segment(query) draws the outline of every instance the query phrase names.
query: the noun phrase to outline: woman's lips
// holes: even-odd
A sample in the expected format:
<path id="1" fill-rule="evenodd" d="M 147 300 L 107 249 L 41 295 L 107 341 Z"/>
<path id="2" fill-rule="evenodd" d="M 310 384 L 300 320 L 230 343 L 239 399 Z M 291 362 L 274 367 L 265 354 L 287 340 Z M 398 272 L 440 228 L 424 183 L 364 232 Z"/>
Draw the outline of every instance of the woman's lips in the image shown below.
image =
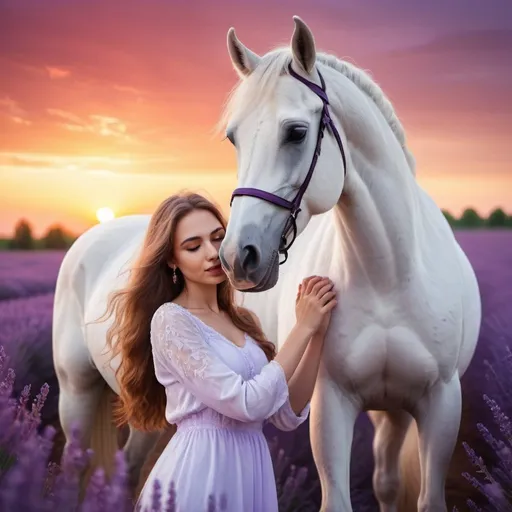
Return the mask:
<path id="1" fill-rule="evenodd" d="M 223 270 L 221 265 L 219 262 L 219 264 L 213 267 L 211 267 L 206 271 L 208 272 L 217 275 L 219 275 L 223 273 Z"/>

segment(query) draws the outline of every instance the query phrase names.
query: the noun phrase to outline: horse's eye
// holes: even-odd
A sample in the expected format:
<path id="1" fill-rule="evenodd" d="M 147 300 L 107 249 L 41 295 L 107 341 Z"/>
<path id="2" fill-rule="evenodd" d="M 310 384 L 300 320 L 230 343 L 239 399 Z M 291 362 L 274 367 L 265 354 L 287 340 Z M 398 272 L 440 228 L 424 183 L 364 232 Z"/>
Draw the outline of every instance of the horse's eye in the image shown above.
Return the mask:
<path id="1" fill-rule="evenodd" d="M 285 140 L 286 143 L 299 143 L 303 141 L 306 136 L 307 132 L 307 128 L 304 126 L 295 125 L 288 128 L 286 133 Z"/>

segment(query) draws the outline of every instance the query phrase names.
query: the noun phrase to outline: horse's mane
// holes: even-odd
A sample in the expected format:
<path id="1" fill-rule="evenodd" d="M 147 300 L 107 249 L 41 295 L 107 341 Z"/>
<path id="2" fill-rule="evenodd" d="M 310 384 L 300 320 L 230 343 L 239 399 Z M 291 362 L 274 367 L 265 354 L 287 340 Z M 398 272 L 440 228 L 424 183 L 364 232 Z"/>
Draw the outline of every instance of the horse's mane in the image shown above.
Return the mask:
<path id="1" fill-rule="evenodd" d="M 292 57 L 289 46 L 272 50 L 262 57 L 260 63 L 247 79 L 241 80 L 231 92 L 225 105 L 218 127 L 224 130 L 228 121 L 235 112 L 239 115 L 243 115 L 247 111 L 257 107 L 260 102 L 267 100 L 275 88 L 279 77 L 288 73 L 288 65 L 291 61 Z M 381 89 L 368 73 L 354 65 L 329 54 L 317 52 L 317 62 L 339 72 L 351 81 L 374 102 L 383 115 L 403 150 L 412 173 L 415 174 L 415 159 L 406 146 L 405 131 L 390 101 Z"/>

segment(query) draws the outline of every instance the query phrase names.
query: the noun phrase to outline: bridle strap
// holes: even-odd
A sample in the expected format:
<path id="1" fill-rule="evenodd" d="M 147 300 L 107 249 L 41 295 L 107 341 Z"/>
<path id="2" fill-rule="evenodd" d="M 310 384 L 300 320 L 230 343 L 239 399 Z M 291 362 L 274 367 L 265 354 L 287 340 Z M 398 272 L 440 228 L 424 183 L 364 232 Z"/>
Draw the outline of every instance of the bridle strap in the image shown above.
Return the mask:
<path id="1" fill-rule="evenodd" d="M 254 188 L 238 188 L 233 191 L 230 203 L 231 207 L 234 197 L 240 196 L 249 196 L 264 200 L 276 205 L 290 210 L 290 214 L 282 234 L 279 252 L 285 254 L 285 260 L 279 264 L 283 264 L 287 259 L 287 252 L 295 240 L 297 233 L 296 218 L 300 211 L 300 204 L 312 177 L 316 165 L 321 152 L 321 145 L 324 134 L 325 128 L 329 127 L 339 147 L 342 157 L 345 177 L 347 171 L 346 158 L 344 148 L 338 131 L 328 111 L 329 100 L 326 91 L 325 82 L 319 70 L 317 72 L 321 83 L 321 87 L 298 74 L 293 70 L 290 62 L 288 69 L 290 75 L 304 84 L 322 100 L 323 105 L 315 149 L 311 163 L 307 174 L 296 195 L 291 202 L 270 192 Z M 287 246 L 287 236 L 291 228 L 293 231 L 293 238 Z"/>
<path id="2" fill-rule="evenodd" d="M 265 191 L 257 189 L 251 188 L 237 188 L 232 194 L 231 203 L 232 203 L 234 196 L 250 196 L 262 199 L 287 209 L 293 209 L 293 203 L 272 193 Z"/>

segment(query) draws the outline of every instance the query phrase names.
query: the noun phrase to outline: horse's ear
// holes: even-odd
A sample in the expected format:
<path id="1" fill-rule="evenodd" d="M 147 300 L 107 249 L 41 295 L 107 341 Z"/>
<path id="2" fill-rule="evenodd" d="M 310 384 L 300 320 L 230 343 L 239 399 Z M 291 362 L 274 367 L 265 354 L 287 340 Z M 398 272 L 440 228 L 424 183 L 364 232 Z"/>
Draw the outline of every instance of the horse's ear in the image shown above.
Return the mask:
<path id="1" fill-rule="evenodd" d="M 293 59 L 307 74 L 310 74 L 313 70 L 316 60 L 316 51 L 314 38 L 312 32 L 303 20 L 297 16 L 293 16 L 295 26 L 291 41 L 291 47 Z"/>
<path id="2" fill-rule="evenodd" d="M 239 40 L 236 35 L 233 26 L 228 30 L 227 39 L 227 44 L 229 53 L 234 67 L 238 74 L 243 78 L 249 75 L 256 67 L 260 61 L 260 57 L 244 46 Z"/>

